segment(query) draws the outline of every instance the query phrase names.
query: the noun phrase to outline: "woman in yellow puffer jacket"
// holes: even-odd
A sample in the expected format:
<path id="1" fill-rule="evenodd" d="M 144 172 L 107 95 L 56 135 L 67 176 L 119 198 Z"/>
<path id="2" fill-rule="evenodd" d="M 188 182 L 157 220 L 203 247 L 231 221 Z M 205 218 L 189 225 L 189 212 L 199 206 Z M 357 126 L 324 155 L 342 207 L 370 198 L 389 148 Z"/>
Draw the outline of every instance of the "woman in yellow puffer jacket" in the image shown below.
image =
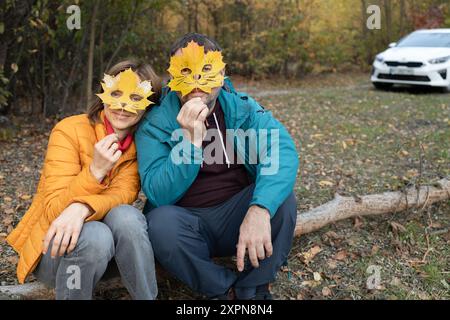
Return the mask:
<path id="1" fill-rule="evenodd" d="M 145 216 L 131 205 L 136 199 L 140 188 L 133 132 L 143 116 L 148 105 L 159 100 L 161 82 L 151 66 L 133 61 L 123 61 L 112 67 L 106 74 L 102 84 L 103 92 L 89 109 L 88 113 L 69 117 L 59 122 L 54 128 L 50 136 L 42 174 L 31 206 L 15 229 L 9 234 L 7 241 L 20 255 L 16 273 L 21 284 L 31 272 L 41 281 L 55 288 L 57 299 L 91 299 L 94 288 L 108 267 L 116 263 L 124 284 L 134 299 L 154 299 L 157 293 L 152 246 L 148 237 Z"/>

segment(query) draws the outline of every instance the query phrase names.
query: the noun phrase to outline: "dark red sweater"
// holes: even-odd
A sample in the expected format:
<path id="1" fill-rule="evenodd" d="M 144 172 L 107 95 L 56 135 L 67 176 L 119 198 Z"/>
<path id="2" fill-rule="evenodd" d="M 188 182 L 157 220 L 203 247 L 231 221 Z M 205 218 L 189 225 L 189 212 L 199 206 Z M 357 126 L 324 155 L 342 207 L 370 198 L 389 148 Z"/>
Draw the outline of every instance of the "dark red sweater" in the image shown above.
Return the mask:
<path id="1" fill-rule="evenodd" d="M 229 158 L 232 163 L 229 168 L 225 160 L 225 156 L 222 148 L 218 147 L 214 150 L 221 153 L 223 159 L 222 164 L 212 163 L 214 164 L 207 164 L 203 162 L 202 166 L 196 178 L 182 198 L 175 204 L 184 207 L 196 207 L 200 208 L 213 206 L 225 201 L 246 187 L 251 183 L 246 170 L 243 164 L 236 164 L 236 154 Z M 206 120 L 208 124 L 207 129 L 217 129 L 213 114 L 214 112 L 218 121 L 220 130 L 226 147 L 226 131 L 224 114 L 219 102 L 217 101 L 213 111 Z M 203 148 L 214 141 L 217 135 L 213 136 L 208 133 L 203 143 Z M 216 143 L 219 146 L 220 142 Z M 212 136 L 212 139 L 208 138 Z"/>

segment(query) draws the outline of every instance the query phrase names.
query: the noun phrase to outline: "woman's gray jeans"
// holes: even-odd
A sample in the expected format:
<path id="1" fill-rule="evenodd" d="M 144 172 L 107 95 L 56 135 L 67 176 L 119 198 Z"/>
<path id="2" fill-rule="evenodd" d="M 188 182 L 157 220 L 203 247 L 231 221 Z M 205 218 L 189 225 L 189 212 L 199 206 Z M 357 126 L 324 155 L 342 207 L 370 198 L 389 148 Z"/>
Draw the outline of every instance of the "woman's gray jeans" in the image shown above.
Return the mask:
<path id="1" fill-rule="evenodd" d="M 157 295 L 157 288 L 153 250 L 147 231 L 147 222 L 141 211 L 129 205 L 122 205 L 112 209 L 102 221 L 94 221 L 85 223 L 80 234 L 76 247 L 72 252 L 61 257 L 51 258 L 51 247 L 42 258 L 34 272 L 38 280 L 56 289 L 56 299 L 92 299 L 93 291 L 97 282 L 101 279 L 108 267 L 111 268 L 112 260 L 116 263 L 123 283 L 133 299 L 144 300 L 155 299 Z"/>

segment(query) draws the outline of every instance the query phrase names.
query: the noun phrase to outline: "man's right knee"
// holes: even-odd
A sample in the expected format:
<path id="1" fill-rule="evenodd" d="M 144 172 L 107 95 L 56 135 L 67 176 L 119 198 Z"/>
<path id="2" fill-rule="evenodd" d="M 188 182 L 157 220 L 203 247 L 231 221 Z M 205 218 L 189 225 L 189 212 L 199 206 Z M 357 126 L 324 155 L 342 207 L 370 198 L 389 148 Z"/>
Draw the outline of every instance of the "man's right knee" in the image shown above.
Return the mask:
<path id="1" fill-rule="evenodd" d="M 146 217 L 148 225 L 148 231 L 149 237 L 156 255 L 161 259 L 163 257 L 167 257 L 172 255 L 173 251 L 177 249 L 177 241 L 182 223 L 182 219 L 179 218 L 183 213 L 181 208 L 176 206 L 169 205 L 156 208 L 147 213 Z"/>
<path id="2" fill-rule="evenodd" d="M 166 205 L 154 209 L 150 211 L 145 215 L 149 228 L 156 232 L 157 230 L 166 229 L 168 228 L 176 222 L 179 215 L 180 207 L 175 206 L 171 205 Z"/>

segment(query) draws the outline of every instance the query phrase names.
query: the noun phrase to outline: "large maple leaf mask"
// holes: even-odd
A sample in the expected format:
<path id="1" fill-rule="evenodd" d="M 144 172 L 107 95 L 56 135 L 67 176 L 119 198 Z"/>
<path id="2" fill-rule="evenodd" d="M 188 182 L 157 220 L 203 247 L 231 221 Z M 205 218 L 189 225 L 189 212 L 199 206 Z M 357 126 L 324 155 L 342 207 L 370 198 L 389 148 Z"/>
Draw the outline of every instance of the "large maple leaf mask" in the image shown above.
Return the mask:
<path id="1" fill-rule="evenodd" d="M 211 93 L 211 89 L 222 86 L 224 78 L 222 71 L 226 65 L 223 61 L 223 57 L 221 51 L 210 51 L 205 54 L 204 47 L 199 45 L 195 42 L 191 40 L 185 48 L 181 49 L 181 55 L 176 55 L 171 57 L 168 71 L 172 77 L 168 85 L 171 90 L 180 92 L 183 97 L 188 94 L 193 90 L 197 88 L 207 93 Z"/>
<path id="2" fill-rule="evenodd" d="M 152 102 L 146 99 L 153 94 L 152 89 L 151 82 L 147 80 L 141 81 L 138 75 L 130 68 L 121 72 L 115 76 L 112 76 L 105 74 L 102 83 L 103 93 L 97 95 L 102 101 L 106 105 L 111 109 L 121 109 L 136 114 L 138 110 L 145 110 Z"/>

